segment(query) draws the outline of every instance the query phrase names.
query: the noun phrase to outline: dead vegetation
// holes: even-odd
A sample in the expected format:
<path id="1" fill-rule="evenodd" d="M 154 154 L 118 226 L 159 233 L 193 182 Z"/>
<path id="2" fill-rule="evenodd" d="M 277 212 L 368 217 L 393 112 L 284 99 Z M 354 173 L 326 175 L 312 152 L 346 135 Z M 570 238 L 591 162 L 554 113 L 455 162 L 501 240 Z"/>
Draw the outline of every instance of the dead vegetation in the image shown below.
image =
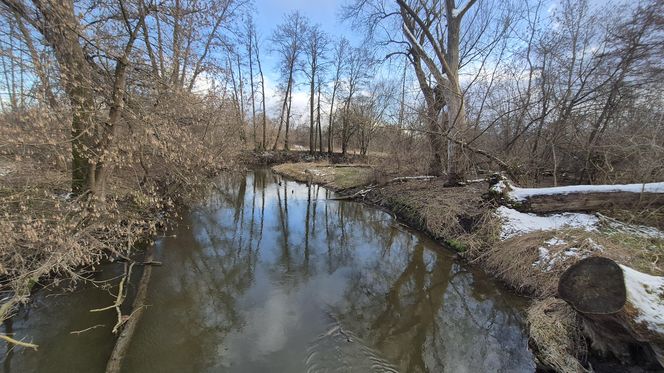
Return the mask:
<path id="1" fill-rule="evenodd" d="M 14 116 L 0 115 L 0 217 L 0 290 L 3 300 L 0 309 L 0 321 L 12 316 L 19 306 L 27 302 L 33 290 L 66 279 L 85 281 L 80 273 L 110 258 L 128 258 L 140 243 L 150 240 L 162 224 L 175 217 L 173 207 L 178 203 L 185 203 L 194 197 L 195 192 L 207 184 L 207 180 L 221 170 L 234 166 L 232 161 L 239 150 L 239 139 L 229 123 L 203 120 L 214 111 L 221 114 L 225 109 L 197 97 L 184 94 L 175 99 L 189 108 L 176 111 L 182 115 L 198 116 L 199 124 L 184 127 L 179 124 L 174 105 L 169 110 L 149 113 L 153 120 L 159 119 L 159 126 L 138 128 L 138 122 L 149 118 L 129 118 L 117 134 L 118 145 L 113 148 L 114 161 L 107 165 L 112 172 L 107 179 L 104 195 L 72 194 L 70 152 L 70 143 L 49 140 L 49 134 L 66 130 L 66 125 L 39 111 L 26 111 L 22 118 L 32 118 L 19 127 L 13 125 Z M 205 135 L 219 137 L 210 140 Z M 17 342 L 25 336 L 17 336 Z"/>
<path id="2" fill-rule="evenodd" d="M 579 363 L 587 358 L 587 346 L 578 322 L 576 311 L 564 301 L 553 297 L 549 297 L 541 301 L 534 303 L 528 310 L 527 317 L 529 324 L 529 331 L 533 346 L 537 351 L 536 355 L 539 359 L 540 366 L 550 367 L 560 372 L 588 372 L 588 370 Z"/>
<path id="3" fill-rule="evenodd" d="M 563 229 L 526 233 L 504 240 L 500 240 L 502 223 L 494 212 L 495 202 L 487 197 L 488 186 L 487 182 L 474 182 L 461 187 L 447 187 L 444 180 L 433 178 L 406 178 L 384 177 L 387 173 L 373 168 L 373 178 L 360 178 L 348 183 L 350 189 L 340 189 L 334 182 L 340 169 L 343 176 L 360 174 L 361 167 L 331 167 L 328 163 L 312 163 L 286 164 L 274 167 L 275 171 L 300 181 L 332 185 L 346 198 L 358 199 L 385 208 L 410 225 L 449 245 L 471 262 L 479 265 L 520 293 L 535 298 L 526 316 L 532 345 L 541 366 L 564 372 L 585 372 L 592 368 L 587 365 L 588 345 L 601 346 L 601 341 L 594 339 L 584 327 L 581 317 L 564 301 L 558 298 L 558 282 L 564 271 L 583 258 L 599 256 L 608 258 L 642 272 L 660 276 L 664 274 L 660 259 L 664 253 L 664 236 L 660 237 L 651 228 L 634 224 L 647 222 L 658 211 L 653 210 L 610 212 L 612 217 L 598 213 L 599 225 L 597 230 Z M 618 220 L 614 216 L 629 217 L 630 225 Z"/>
<path id="4" fill-rule="evenodd" d="M 622 232 L 588 231 L 573 229 L 551 231 L 539 231 L 517 236 L 484 248 L 483 253 L 477 256 L 477 260 L 489 271 L 522 293 L 534 296 L 540 299 L 556 295 L 559 277 L 570 266 L 586 256 L 603 256 L 645 273 L 656 275 L 664 275 L 660 258 L 664 253 L 664 238 L 640 237 Z"/>
<path id="5" fill-rule="evenodd" d="M 274 172 L 288 177 L 297 181 L 314 183 L 324 185 L 333 190 L 342 190 L 367 185 L 375 182 L 374 172 L 371 166 L 359 164 L 351 164 L 337 165 L 326 162 L 309 162 L 307 163 L 288 163 L 277 165 L 272 168 Z"/>

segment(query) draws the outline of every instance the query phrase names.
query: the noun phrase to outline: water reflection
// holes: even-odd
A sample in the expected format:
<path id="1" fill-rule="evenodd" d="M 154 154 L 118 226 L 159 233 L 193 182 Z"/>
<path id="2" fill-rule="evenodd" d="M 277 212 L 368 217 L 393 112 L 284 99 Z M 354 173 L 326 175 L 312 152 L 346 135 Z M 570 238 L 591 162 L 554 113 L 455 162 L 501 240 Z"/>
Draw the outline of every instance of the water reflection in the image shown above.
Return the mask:
<path id="1" fill-rule="evenodd" d="M 483 276 L 461 266 L 429 240 L 400 226 L 386 213 L 355 203 L 328 200 L 330 192 L 317 186 L 308 186 L 282 179 L 266 170 L 259 170 L 239 179 L 225 178 L 205 204 L 194 209 L 186 222 L 179 227 L 176 238 L 165 239 L 158 248 L 163 263 L 175 263 L 155 277 L 150 295 L 155 310 L 146 315 L 135 341 L 132 356 L 127 365 L 128 371 L 138 372 L 158 369 L 169 371 L 303 371 L 308 367 L 305 353 L 314 341 L 337 325 L 363 342 L 356 349 L 370 349 L 403 372 L 448 371 L 533 371 L 533 362 L 527 348 L 519 311 L 520 301 L 497 287 Z M 338 356 L 339 347 L 327 343 L 314 356 L 316 369 L 331 371 L 341 368 L 362 372 L 368 360 L 346 348 L 345 356 Z"/>
<path id="2" fill-rule="evenodd" d="M 223 179 L 201 205 L 193 208 L 171 236 L 157 243 L 157 257 L 165 265 L 154 269 L 149 292 L 149 309 L 144 315 L 131 346 L 125 368 L 127 372 L 232 372 L 375 371 L 429 372 L 534 371 L 534 365 L 526 344 L 521 317 L 524 301 L 505 292 L 485 276 L 455 262 L 451 255 L 425 237 L 410 231 L 397 223 L 389 214 L 356 203 L 329 200 L 330 192 L 318 186 L 308 186 L 282 179 L 267 170 L 258 170 L 243 177 Z M 103 365 L 96 360 L 88 362 L 86 371 L 103 371 Z M 87 356 L 79 354 L 70 358 L 87 361 Z M 67 337 L 57 343 L 70 343 Z"/>

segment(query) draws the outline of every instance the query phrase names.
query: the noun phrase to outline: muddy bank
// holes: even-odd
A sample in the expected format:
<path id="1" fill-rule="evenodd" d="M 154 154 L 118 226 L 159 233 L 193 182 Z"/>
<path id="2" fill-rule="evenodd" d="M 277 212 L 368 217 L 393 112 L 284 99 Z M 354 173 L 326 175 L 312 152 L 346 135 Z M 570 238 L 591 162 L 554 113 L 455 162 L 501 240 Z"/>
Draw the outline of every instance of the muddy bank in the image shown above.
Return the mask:
<path id="1" fill-rule="evenodd" d="M 393 214 L 408 225 L 425 233 L 453 249 L 469 262 L 478 265 L 491 275 L 503 281 L 518 293 L 533 299 L 528 315 L 531 347 L 538 357 L 540 368 L 566 372 L 599 371 L 658 371 L 659 366 L 648 344 L 635 344 L 631 341 L 614 340 L 613 335 L 598 336 L 589 329 L 582 316 L 564 301 L 558 298 L 557 288 L 560 277 L 570 266 L 587 257 L 599 256 L 606 257 L 645 273 L 657 276 L 664 274 L 658 264 L 658 257 L 664 253 L 664 237 L 644 226 L 623 223 L 613 218 L 627 215 L 627 211 L 612 211 L 594 214 L 563 214 L 539 217 L 533 214 L 523 214 L 503 206 L 489 192 L 489 183 L 478 179 L 462 187 L 446 187 L 441 179 L 385 178 L 382 173 L 365 166 L 342 168 L 320 162 L 288 164 L 273 167 L 274 171 L 300 181 L 321 184 L 335 190 L 344 199 L 352 199 L 379 206 Z M 541 225 L 532 230 L 527 227 L 531 219 Z M 349 180 L 358 181 L 354 186 Z M 524 225 L 522 230 L 513 228 Z M 524 224 L 518 219 L 526 219 Z"/>

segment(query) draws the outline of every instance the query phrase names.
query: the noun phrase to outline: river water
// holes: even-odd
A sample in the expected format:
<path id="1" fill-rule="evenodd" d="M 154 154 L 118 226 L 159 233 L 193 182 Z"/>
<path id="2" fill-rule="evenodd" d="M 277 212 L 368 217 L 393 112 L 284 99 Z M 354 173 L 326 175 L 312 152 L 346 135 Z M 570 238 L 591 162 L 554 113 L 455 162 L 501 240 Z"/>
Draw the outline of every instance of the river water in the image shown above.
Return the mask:
<path id="1" fill-rule="evenodd" d="M 182 223 L 156 242 L 155 257 L 164 266 L 154 267 L 145 312 L 133 340 L 124 367 L 125 372 L 529 372 L 535 369 L 524 328 L 525 300 L 515 296 L 480 271 L 456 261 L 453 254 L 425 236 L 401 225 L 390 214 L 355 202 L 332 200 L 333 194 L 325 189 L 285 180 L 263 168 L 241 177 L 225 177 L 201 204 L 184 213 Z M 92 313 L 88 310 L 113 304 L 112 290 L 101 284 L 97 287 L 87 285 L 63 296 L 57 291 L 43 292 L 5 328 L 40 345 L 40 350 L 9 349 L 4 358 L 4 372 L 102 372 L 113 345 L 111 330 L 117 315 L 112 311 Z M 108 278 L 121 274 L 121 264 L 103 266 L 101 277 Z M 93 327 L 83 333 L 70 333 Z"/>

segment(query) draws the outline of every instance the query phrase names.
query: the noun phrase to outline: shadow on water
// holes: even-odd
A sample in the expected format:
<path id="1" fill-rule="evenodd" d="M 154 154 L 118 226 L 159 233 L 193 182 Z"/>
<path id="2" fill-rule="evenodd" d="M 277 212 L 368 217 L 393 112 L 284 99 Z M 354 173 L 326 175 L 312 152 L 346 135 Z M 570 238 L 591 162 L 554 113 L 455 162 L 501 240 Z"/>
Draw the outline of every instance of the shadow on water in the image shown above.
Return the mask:
<path id="1" fill-rule="evenodd" d="M 195 205 L 171 234 L 157 242 L 156 259 L 165 264 L 154 269 L 148 297 L 149 306 L 135 335 L 125 364 L 125 372 L 352 372 L 429 372 L 534 371 L 534 365 L 522 322 L 524 300 L 512 295 L 484 275 L 455 261 L 452 255 L 426 237 L 401 226 L 387 213 L 353 202 L 328 200 L 332 193 L 318 186 L 308 186 L 283 179 L 266 170 L 257 170 L 243 177 L 224 178 L 199 207 Z M 111 302 L 108 293 L 88 287 L 72 295 L 50 299 L 43 295 L 31 309 L 22 312 L 8 327 L 30 336 L 43 347 L 37 352 L 18 350 L 5 355 L 4 372 L 49 371 L 102 372 L 113 343 L 110 333 L 114 315 L 89 314 L 88 309 Z M 80 335 L 71 335 L 68 331 L 87 328 L 96 324 L 108 324 Z"/>

